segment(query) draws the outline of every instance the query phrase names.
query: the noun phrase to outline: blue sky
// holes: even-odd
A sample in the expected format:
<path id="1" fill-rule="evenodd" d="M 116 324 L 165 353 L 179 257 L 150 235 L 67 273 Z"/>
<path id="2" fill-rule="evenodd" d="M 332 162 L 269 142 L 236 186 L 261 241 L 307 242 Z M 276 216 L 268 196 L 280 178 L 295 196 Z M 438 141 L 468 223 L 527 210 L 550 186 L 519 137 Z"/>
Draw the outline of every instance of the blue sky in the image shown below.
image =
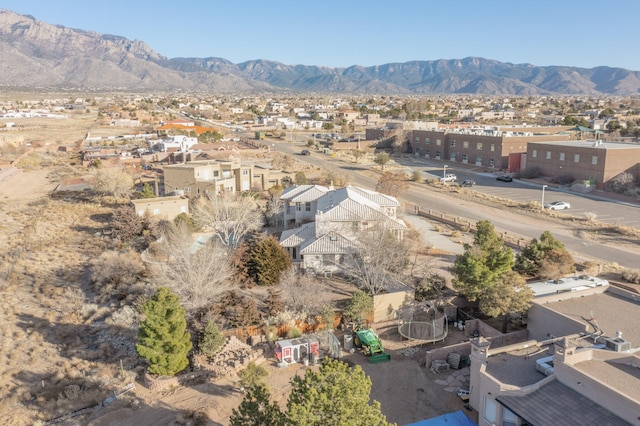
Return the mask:
<path id="1" fill-rule="evenodd" d="M 509 1 L 485 0 L 451 2 L 439 0 L 328 0 L 322 1 L 264 0 L 184 0 L 180 1 L 116 0 L 2 0 L 0 7 L 53 24 L 142 40 L 158 53 L 168 57 L 221 57 L 236 63 L 256 59 L 266 59 L 284 63 L 341 67 L 356 65 L 368 66 L 415 60 L 458 59 L 473 56 L 513 63 L 528 63 L 539 66 L 562 65 L 590 68 L 600 66 L 620 67 L 640 71 L 640 27 L 636 23 L 640 13 L 640 0 L 611 0 L 606 2 L 566 0 Z"/>

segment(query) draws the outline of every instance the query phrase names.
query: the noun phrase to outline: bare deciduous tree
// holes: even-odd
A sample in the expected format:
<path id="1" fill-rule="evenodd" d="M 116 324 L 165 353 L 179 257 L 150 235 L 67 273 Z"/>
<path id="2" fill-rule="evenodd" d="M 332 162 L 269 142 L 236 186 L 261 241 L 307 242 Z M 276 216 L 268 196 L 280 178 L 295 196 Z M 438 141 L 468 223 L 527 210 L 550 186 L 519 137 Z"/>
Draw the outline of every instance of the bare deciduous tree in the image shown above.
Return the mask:
<path id="1" fill-rule="evenodd" d="M 132 176 L 121 168 L 101 168 L 97 170 L 92 186 L 93 190 L 103 195 L 113 196 L 115 198 L 128 198 L 133 189 L 134 183 Z"/>
<path id="2" fill-rule="evenodd" d="M 388 195 L 395 197 L 399 197 L 403 195 L 405 191 L 409 188 L 409 184 L 407 182 L 405 173 L 399 173 L 383 172 L 378 181 L 376 187 L 376 191 Z"/>
<path id="3" fill-rule="evenodd" d="M 250 233 L 261 228 L 263 224 L 263 217 L 256 204 L 252 198 L 235 195 L 226 197 L 214 197 L 204 200 L 203 204 L 196 206 L 193 213 L 193 217 L 194 223 L 200 227 L 203 231 L 215 233 L 221 243 L 231 251 L 235 251 L 241 243 L 243 238 Z"/>
<path id="4" fill-rule="evenodd" d="M 234 285 L 231 279 L 232 271 L 227 250 L 215 238 L 211 238 L 199 249 L 194 242 L 189 229 L 183 222 L 178 225 L 168 225 L 161 239 L 150 249 L 148 259 L 158 282 L 178 295 L 184 308 L 191 315 L 199 310 L 208 306 L 222 293 L 230 289 Z"/>
<path id="5" fill-rule="evenodd" d="M 279 221 L 280 223 L 283 218 L 283 210 L 284 206 L 283 202 L 280 197 L 281 193 L 280 191 L 274 193 L 270 193 L 265 206 L 265 216 L 266 222 L 268 226 L 277 226 Z"/>
<path id="6" fill-rule="evenodd" d="M 287 308 L 291 311 L 299 312 L 308 315 L 317 313 L 321 306 L 319 295 L 318 286 L 311 277 L 297 273 L 294 266 L 282 273 L 279 284 L 282 290 L 282 297 L 285 302 Z"/>
<path id="7" fill-rule="evenodd" d="M 391 284 L 398 281 L 401 275 L 408 264 L 408 244 L 404 241 L 399 239 L 382 226 L 378 226 L 359 235 L 357 247 L 345 260 L 346 273 L 355 283 L 361 289 L 372 295 L 378 294 L 384 290 Z"/>

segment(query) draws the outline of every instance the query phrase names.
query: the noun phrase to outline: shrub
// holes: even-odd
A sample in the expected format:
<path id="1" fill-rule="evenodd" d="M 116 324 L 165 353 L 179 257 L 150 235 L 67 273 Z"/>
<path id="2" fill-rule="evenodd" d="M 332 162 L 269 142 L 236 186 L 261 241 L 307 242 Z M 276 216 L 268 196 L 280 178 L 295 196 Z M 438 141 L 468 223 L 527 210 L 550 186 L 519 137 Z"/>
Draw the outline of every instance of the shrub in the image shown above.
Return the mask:
<path id="1" fill-rule="evenodd" d="M 640 270 L 636 269 L 631 269 L 633 270 L 626 270 L 622 272 L 622 278 L 629 283 L 640 284 Z"/>
<path id="2" fill-rule="evenodd" d="M 516 178 L 533 179 L 537 178 L 542 175 L 541 174 L 541 169 L 537 167 L 531 167 L 520 171 L 516 173 Z"/>
<path id="3" fill-rule="evenodd" d="M 290 339 L 297 338 L 301 336 L 302 335 L 302 331 L 298 328 L 297 327 L 293 327 L 289 329 L 287 336 Z"/>
<path id="4" fill-rule="evenodd" d="M 213 320 L 210 320 L 205 328 L 203 337 L 202 341 L 200 345 L 200 349 L 203 354 L 207 356 L 213 356 L 217 352 L 225 345 L 226 339 Z"/>
<path id="5" fill-rule="evenodd" d="M 572 175 L 566 174 L 562 174 L 564 175 L 559 175 L 550 180 L 554 183 L 561 185 L 567 185 L 572 183 L 575 179 Z"/>
<path id="6" fill-rule="evenodd" d="M 267 377 L 268 373 L 266 369 L 261 366 L 256 364 L 252 361 L 243 369 L 238 372 L 238 376 L 240 379 L 240 385 L 246 388 L 249 388 L 263 383 L 263 378 Z"/>

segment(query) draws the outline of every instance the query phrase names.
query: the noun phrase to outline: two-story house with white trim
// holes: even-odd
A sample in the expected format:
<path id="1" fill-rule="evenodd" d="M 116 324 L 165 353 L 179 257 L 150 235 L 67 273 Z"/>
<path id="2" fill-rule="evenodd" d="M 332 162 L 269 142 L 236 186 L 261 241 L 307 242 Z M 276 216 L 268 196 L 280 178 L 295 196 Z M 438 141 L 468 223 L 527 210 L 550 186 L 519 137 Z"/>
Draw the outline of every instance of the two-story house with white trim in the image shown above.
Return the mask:
<path id="1" fill-rule="evenodd" d="M 340 270 L 345 259 L 357 246 L 357 235 L 379 226 L 391 231 L 397 238 L 402 239 L 407 226 L 396 214 L 400 204 L 395 197 L 353 186 L 348 186 L 341 188 L 326 187 L 319 185 L 301 185 L 287 188 L 280 197 L 284 203 L 284 225 L 294 228 L 283 231 L 279 243 L 289 251 L 294 262 L 300 265 L 302 269 L 318 272 L 335 272 Z"/>

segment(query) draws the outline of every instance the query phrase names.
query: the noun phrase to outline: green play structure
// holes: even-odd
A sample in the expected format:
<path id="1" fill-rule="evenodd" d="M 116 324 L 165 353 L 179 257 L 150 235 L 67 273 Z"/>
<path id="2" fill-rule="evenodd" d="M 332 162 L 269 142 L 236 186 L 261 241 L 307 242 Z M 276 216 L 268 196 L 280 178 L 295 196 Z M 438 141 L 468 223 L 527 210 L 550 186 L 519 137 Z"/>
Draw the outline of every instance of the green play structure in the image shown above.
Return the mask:
<path id="1" fill-rule="evenodd" d="M 369 363 L 375 363 L 390 361 L 390 354 L 385 353 L 381 340 L 371 329 L 364 329 L 355 331 L 354 341 L 355 347 L 362 348 L 364 355 L 369 357 Z"/>

